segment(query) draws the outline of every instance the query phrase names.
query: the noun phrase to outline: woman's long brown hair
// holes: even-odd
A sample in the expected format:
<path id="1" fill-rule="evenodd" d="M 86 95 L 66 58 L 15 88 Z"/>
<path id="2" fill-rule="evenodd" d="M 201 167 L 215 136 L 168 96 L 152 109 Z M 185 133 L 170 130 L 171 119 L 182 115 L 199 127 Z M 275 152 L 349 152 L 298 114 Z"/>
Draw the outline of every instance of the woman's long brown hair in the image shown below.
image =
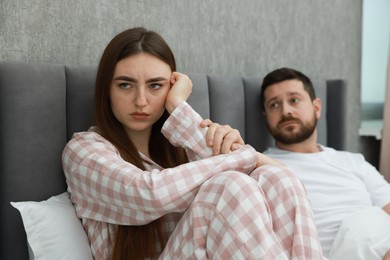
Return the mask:
<path id="1" fill-rule="evenodd" d="M 125 31 L 119 34 L 112 39 L 104 51 L 97 71 L 94 102 L 94 112 L 95 122 L 102 135 L 116 147 L 124 160 L 144 170 L 145 168 L 136 147 L 128 137 L 122 125 L 115 117 L 111 109 L 109 94 L 109 90 L 113 77 L 116 65 L 120 60 L 139 53 L 147 53 L 153 55 L 168 64 L 173 72 L 176 70 L 175 60 L 172 52 L 167 44 L 160 35 L 152 31 L 148 31 L 143 28 L 134 28 Z M 146 225 L 138 226 L 128 226 L 118 225 L 111 257 L 112 260 L 153 258 L 157 258 L 160 250 L 164 248 L 168 238 L 166 236 L 164 230 L 162 217 Z M 183 149 L 174 147 L 161 133 L 161 127 L 169 116 L 166 110 L 162 117 L 153 125 L 149 145 L 150 157 L 156 162 L 165 168 L 176 166 L 189 161 Z"/>

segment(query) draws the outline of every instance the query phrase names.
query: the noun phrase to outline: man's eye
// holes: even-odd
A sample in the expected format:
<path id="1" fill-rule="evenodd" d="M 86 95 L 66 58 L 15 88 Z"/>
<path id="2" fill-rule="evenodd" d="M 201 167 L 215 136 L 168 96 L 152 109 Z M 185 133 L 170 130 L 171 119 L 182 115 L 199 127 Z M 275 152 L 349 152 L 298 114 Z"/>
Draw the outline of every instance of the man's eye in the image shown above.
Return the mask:
<path id="1" fill-rule="evenodd" d="M 291 98 L 291 103 L 294 103 L 295 104 L 299 102 L 300 100 L 297 98 L 293 98 L 292 100 Z"/>
<path id="2" fill-rule="evenodd" d="M 278 103 L 274 102 L 276 103 L 272 103 L 268 106 L 272 109 L 277 108 L 278 107 Z"/>

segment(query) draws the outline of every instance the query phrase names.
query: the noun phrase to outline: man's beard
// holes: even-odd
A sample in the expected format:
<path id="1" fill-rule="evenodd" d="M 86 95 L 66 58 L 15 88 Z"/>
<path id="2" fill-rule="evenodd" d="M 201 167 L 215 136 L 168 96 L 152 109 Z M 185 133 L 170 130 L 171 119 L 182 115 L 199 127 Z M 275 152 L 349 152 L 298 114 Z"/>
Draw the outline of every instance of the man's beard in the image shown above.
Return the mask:
<path id="1" fill-rule="evenodd" d="M 273 137 L 276 141 L 282 144 L 287 144 L 287 145 L 300 143 L 301 142 L 307 139 L 312 135 L 316 128 L 317 123 L 317 119 L 314 113 L 313 114 L 313 118 L 309 122 L 305 123 L 298 119 L 290 116 L 284 117 L 282 119 L 274 129 L 271 129 L 267 123 L 267 126 L 269 130 L 269 131 Z M 279 125 L 287 121 L 291 121 L 291 120 L 299 124 L 300 128 L 297 132 L 289 132 L 284 131 L 284 132 L 280 131 Z"/>

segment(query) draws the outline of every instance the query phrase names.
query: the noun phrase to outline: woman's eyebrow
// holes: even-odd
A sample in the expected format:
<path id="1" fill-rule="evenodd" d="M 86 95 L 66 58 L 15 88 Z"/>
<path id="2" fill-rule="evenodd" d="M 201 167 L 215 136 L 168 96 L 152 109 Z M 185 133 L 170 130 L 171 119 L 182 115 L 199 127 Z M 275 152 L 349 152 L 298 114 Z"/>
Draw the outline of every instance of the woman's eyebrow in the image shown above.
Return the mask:
<path id="1" fill-rule="evenodd" d="M 113 79 L 114 81 L 119 80 L 127 81 L 136 83 L 138 82 L 137 79 L 127 76 L 118 76 Z M 146 80 L 146 83 L 156 82 L 168 80 L 166 78 L 161 76 L 162 77 L 157 77 Z"/>
<path id="2" fill-rule="evenodd" d="M 168 80 L 166 78 L 161 76 L 162 77 L 157 77 L 146 80 L 146 83 L 156 82 Z"/>
<path id="3" fill-rule="evenodd" d="M 114 81 L 119 80 L 127 81 L 131 82 L 135 82 L 136 84 L 137 80 L 136 79 L 131 77 L 125 76 L 118 76 L 113 79 Z"/>

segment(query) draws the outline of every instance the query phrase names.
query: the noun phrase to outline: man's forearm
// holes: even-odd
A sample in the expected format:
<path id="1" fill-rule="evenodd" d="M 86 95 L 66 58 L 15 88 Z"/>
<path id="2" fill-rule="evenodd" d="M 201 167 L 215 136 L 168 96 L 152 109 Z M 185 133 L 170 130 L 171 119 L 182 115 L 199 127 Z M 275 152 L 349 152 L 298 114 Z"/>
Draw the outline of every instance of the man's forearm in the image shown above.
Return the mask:
<path id="1" fill-rule="evenodd" d="M 382 209 L 390 215 L 390 203 L 388 204 L 386 204 Z"/>

